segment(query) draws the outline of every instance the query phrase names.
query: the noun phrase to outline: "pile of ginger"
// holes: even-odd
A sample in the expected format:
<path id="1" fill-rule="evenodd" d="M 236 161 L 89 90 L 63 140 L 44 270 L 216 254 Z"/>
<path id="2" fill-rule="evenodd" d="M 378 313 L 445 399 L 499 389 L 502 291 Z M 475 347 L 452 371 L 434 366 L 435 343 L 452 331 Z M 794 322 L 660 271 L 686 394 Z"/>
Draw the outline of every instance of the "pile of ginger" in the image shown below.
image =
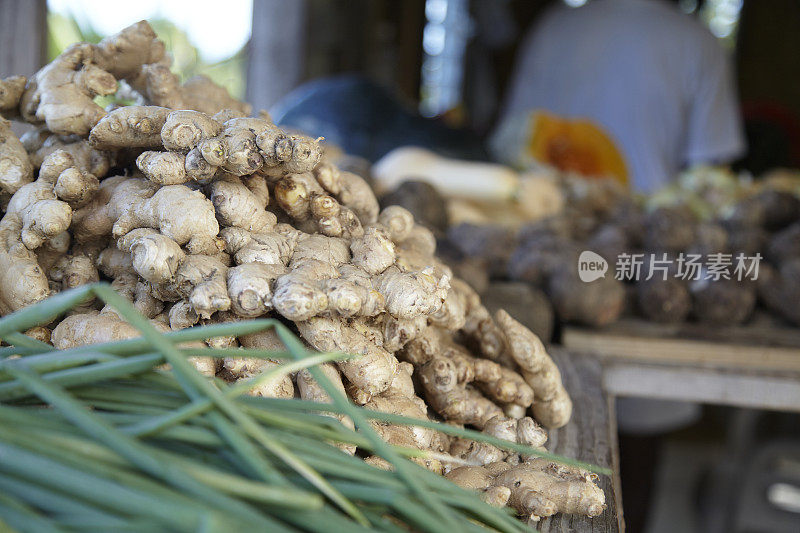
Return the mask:
<path id="1" fill-rule="evenodd" d="M 169 70 L 170 59 L 150 26 L 144 20 L 96 44 L 76 43 L 29 79 L 17 76 L 0 80 L 0 114 L 37 127 L 18 139 L 6 118 L 0 118 L 0 194 L 4 211 L 0 226 L 0 310 L 4 315 L 79 285 L 106 279 L 161 331 L 268 316 L 282 320 L 314 350 L 352 353 L 358 357 L 322 366 L 326 374 L 356 403 L 372 409 L 471 427 L 505 439 L 542 448 L 547 438 L 546 429 L 565 425 L 573 409 L 558 370 L 538 338 L 503 310 L 492 317 L 473 290 L 435 257 L 436 238 L 403 207 L 380 208 L 371 188 L 360 176 L 339 169 L 315 139 L 279 129 L 265 112 L 251 118 L 249 106 L 230 97 L 225 90 L 202 76 L 183 83 Z M 604 509 L 604 496 L 591 474 L 464 439 L 453 439 L 430 429 L 374 423 L 387 442 L 431 452 L 416 460 L 425 466 L 483 494 L 490 503 L 508 506 L 533 519 L 562 512 L 596 515 Z M 27 333 L 60 349 L 136 337 L 139 333 L 111 309 L 91 300 L 59 320 Z M 321 388 L 306 371 L 251 391 L 255 395 L 330 401 Z M 259 373 L 278 362 L 233 357 L 219 362 L 200 359 L 193 361 L 202 372 L 232 381 Z M 207 342 L 218 347 L 252 347 L 283 350 L 274 332 L 215 339 Z M 137 105 L 98 107 L 94 97 L 115 94 Z M 381 459 L 370 455 L 364 460 L 385 467 Z"/>

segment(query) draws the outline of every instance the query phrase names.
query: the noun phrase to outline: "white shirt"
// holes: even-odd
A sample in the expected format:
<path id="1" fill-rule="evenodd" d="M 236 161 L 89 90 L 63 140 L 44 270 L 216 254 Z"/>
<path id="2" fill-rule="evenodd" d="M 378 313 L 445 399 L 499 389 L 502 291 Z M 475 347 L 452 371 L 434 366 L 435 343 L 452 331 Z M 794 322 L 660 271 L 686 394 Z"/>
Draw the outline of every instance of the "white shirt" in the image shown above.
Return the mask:
<path id="1" fill-rule="evenodd" d="M 557 7 L 547 13 L 524 41 L 498 131 L 502 131 L 532 110 L 543 109 L 564 117 L 590 119 L 603 128 L 623 153 L 634 189 L 648 192 L 666 184 L 682 167 L 699 163 L 727 162 L 741 155 L 745 148 L 734 80 L 727 55 L 715 38 L 695 19 L 678 11 L 677 6 L 658 0 L 593 0 L 579 8 Z"/>

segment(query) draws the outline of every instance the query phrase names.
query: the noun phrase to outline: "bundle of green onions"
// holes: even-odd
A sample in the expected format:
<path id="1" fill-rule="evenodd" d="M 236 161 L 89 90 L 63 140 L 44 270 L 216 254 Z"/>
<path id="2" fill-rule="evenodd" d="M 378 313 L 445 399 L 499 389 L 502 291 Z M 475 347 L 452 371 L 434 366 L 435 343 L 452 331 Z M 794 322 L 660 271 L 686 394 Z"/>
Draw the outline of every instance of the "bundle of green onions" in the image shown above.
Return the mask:
<path id="1" fill-rule="evenodd" d="M 351 404 L 314 365 L 348 356 L 308 352 L 285 325 L 272 319 L 214 325 L 161 334 L 123 298 L 103 283 L 70 290 L 0 320 L 0 338 L 8 345 L 0 349 L 0 528 L 22 531 L 357 531 L 367 529 L 406 531 L 530 530 L 505 510 L 491 507 L 472 494 L 407 459 L 427 452 L 387 445 L 372 428 L 369 420 L 422 426 L 534 455 L 549 455 L 474 431 L 362 409 Z M 142 333 L 142 338 L 59 351 L 21 333 L 32 326 L 46 324 L 92 295 L 99 297 Z M 249 380 L 231 385 L 201 375 L 186 358 L 191 356 L 280 358 L 287 362 Z M 331 404 L 247 396 L 249 388 L 306 367 L 332 398 Z M 284 353 L 241 348 L 225 349 L 187 347 L 187 343 L 221 336 L 253 333 L 274 327 L 287 349 Z M 337 449 L 337 443 L 354 444 L 387 460 L 394 468 L 383 471 Z M 358 431 L 350 430 L 325 413 L 345 414 L 352 419 Z M 552 456 L 570 465 L 580 463 Z"/>

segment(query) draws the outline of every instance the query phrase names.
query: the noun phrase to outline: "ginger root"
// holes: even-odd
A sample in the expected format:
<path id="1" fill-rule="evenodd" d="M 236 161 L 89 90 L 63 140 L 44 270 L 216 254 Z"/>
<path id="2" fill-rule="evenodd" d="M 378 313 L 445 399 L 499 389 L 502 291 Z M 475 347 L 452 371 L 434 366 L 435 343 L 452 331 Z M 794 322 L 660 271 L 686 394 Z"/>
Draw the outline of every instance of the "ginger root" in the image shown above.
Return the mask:
<path id="1" fill-rule="evenodd" d="M 13 116 L 17 111 L 18 106 L 26 85 L 27 79 L 23 76 L 11 76 L 4 79 L 0 79 L 0 113 L 6 114 Z"/>
<path id="2" fill-rule="evenodd" d="M 515 320 L 505 310 L 499 310 L 496 314 L 496 321 L 507 339 L 508 353 L 519 366 L 523 377 L 533 390 L 535 398 L 532 408 L 534 417 L 548 428 L 560 428 L 568 422 L 572 411 L 572 403 L 561 381 L 561 376 L 558 368 L 546 352 L 543 345 L 536 335 Z"/>
<path id="3" fill-rule="evenodd" d="M 595 483 L 597 476 L 579 468 L 562 465 L 542 458 L 533 458 L 515 466 L 504 462 L 491 463 L 485 466 L 465 466 L 457 468 L 445 475 L 448 479 L 465 488 L 483 492 L 487 501 L 502 502 L 505 494 L 510 494 L 506 502 L 520 514 L 534 521 L 559 513 L 578 514 L 592 517 L 601 514 L 606 508 L 604 493 Z M 506 488 L 509 492 L 498 490 L 498 486 Z"/>
<path id="4" fill-rule="evenodd" d="M 505 314 L 491 315 L 476 292 L 436 257 L 436 237 L 401 206 L 380 207 L 366 179 L 335 166 L 319 140 L 281 129 L 263 112 L 252 118 L 248 107 L 203 77 L 180 84 L 161 43 L 147 23 L 140 22 L 97 44 L 76 43 L 25 83 L 23 78 L 0 79 L 0 111 L 31 122 L 38 127 L 18 140 L 0 118 L 0 192 L 7 207 L 0 224 L 0 312 L 6 314 L 42 300 L 53 293 L 105 279 L 161 331 L 267 316 L 289 325 L 314 350 L 355 356 L 319 366 L 340 391 L 365 408 L 422 418 L 439 417 L 449 423 L 468 425 L 499 437 L 540 448 L 547 435 L 533 418 L 551 428 L 565 424 L 571 407 L 557 370 L 537 337 Z M 514 466 L 527 458 L 465 439 L 450 439 L 430 429 L 374 422 L 372 427 L 389 443 L 421 450 L 414 460 L 437 473 L 460 461 L 487 465 L 484 497 L 493 503 L 518 502 L 515 489 L 494 482 L 500 474 L 497 462 Z M 48 331 L 30 331 L 61 349 L 140 336 L 112 309 L 89 298 Z M 233 382 L 253 377 L 277 365 L 274 360 L 232 357 L 219 361 L 209 358 L 191 359 L 200 372 Z M 331 401 L 307 370 L 252 388 L 253 395 Z M 228 335 L 205 341 L 210 347 L 285 350 L 273 331 L 239 337 Z M 93 101 L 97 95 L 113 95 L 138 105 L 114 104 L 104 111 Z M 545 498 L 559 499 L 561 487 L 549 477 Z M 368 463 L 389 467 L 378 457 L 366 457 Z M 333 417 L 350 429 L 353 422 L 341 415 Z M 340 446 L 347 453 L 356 453 L 354 446 Z"/>
<path id="5" fill-rule="evenodd" d="M 146 22 L 142 21 L 129 27 L 97 44 L 80 43 L 70 46 L 52 62 L 36 73 L 29 81 L 21 101 L 21 113 L 26 120 L 33 122 L 45 122 L 51 132 L 61 135 L 77 134 L 86 135 L 107 113 L 93 101 L 94 96 L 115 94 L 117 87 L 117 80 L 135 76 L 141 65 L 164 60 L 164 44 L 156 38 L 156 34 Z"/>
<path id="6" fill-rule="evenodd" d="M 10 121 L 0 117 L 0 190 L 8 194 L 14 194 L 24 185 L 31 182 L 33 178 L 33 166 L 22 143 L 12 131 Z"/>

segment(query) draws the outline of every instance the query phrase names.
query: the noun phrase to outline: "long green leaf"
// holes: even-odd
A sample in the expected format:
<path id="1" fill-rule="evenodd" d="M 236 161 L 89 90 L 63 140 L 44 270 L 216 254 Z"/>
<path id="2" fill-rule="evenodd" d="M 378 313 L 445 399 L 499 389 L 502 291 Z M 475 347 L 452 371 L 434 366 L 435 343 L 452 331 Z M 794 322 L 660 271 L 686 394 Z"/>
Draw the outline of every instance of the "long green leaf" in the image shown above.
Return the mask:
<path id="1" fill-rule="evenodd" d="M 63 413 L 65 417 L 81 428 L 89 435 L 103 442 L 129 461 L 154 477 L 159 478 L 167 483 L 196 496 L 221 509 L 230 509 L 253 524 L 266 520 L 265 516 L 237 500 L 228 497 L 196 481 L 173 463 L 162 461 L 143 444 L 123 434 L 84 407 L 58 387 L 43 380 L 37 375 L 24 367 L 12 364 L 7 366 L 7 371 L 13 375 L 44 400 Z"/>
<path id="2" fill-rule="evenodd" d="M 354 519 L 363 525 L 369 525 L 368 521 L 353 503 L 346 499 L 323 478 L 281 443 L 269 439 L 255 422 L 220 391 L 212 386 L 186 359 L 175 346 L 157 332 L 153 326 L 126 300 L 113 291 L 108 285 L 99 284 L 94 286 L 94 292 L 107 304 L 115 308 L 129 323 L 135 327 L 150 341 L 152 346 L 160 351 L 172 366 L 176 376 L 188 390 L 196 389 L 211 398 L 218 407 L 222 411 L 238 424 L 257 442 L 289 465 L 318 488 L 324 494 L 337 504 Z"/>

